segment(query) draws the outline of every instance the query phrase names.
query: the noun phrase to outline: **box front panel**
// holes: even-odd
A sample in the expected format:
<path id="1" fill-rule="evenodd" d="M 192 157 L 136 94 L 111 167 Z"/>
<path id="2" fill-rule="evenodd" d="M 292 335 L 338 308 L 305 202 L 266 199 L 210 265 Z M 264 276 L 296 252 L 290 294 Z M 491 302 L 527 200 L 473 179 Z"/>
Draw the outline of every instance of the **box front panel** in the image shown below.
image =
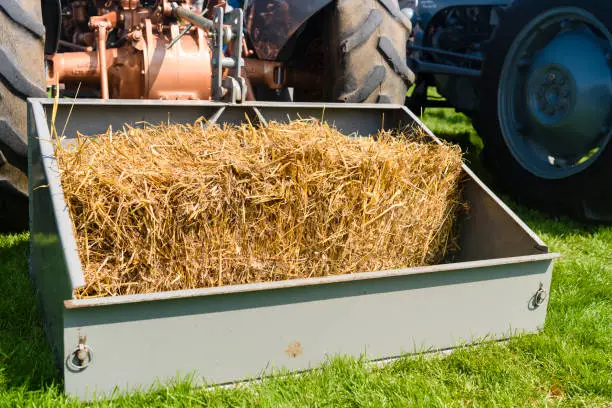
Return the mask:
<path id="1" fill-rule="evenodd" d="M 166 381 L 180 375 L 194 374 L 196 380 L 211 383 L 223 383 L 263 376 L 276 367 L 295 371 L 315 367 L 332 355 L 366 356 L 370 359 L 391 358 L 405 353 L 442 349 L 473 341 L 505 338 L 515 332 L 534 332 L 544 324 L 547 302 L 534 309 L 532 300 L 540 285 L 548 291 L 552 269 L 551 259 L 527 263 L 522 263 L 295 288 L 82 308 L 65 310 L 65 333 L 66 354 L 77 346 L 79 337 L 84 335 L 94 354 L 93 362 L 84 370 L 77 372 L 64 369 L 66 391 L 81 398 L 91 398 L 94 393 L 111 393 L 116 386 L 121 390 L 148 388 L 158 380 Z"/>

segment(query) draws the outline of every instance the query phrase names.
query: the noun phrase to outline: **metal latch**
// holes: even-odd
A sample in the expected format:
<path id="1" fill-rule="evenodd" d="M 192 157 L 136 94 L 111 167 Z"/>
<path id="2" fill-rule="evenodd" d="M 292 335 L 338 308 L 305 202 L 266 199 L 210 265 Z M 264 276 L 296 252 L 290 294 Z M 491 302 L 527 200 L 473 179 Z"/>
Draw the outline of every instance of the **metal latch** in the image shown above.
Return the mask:
<path id="1" fill-rule="evenodd" d="M 543 304 L 547 298 L 547 293 L 544 287 L 543 283 L 540 282 L 539 287 L 539 288 L 530 300 L 529 305 L 532 310 L 537 308 Z"/>
<path id="2" fill-rule="evenodd" d="M 69 370 L 74 372 L 78 372 L 83 370 L 89 366 L 93 361 L 93 352 L 90 346 L 86 345 L 86 336 L 79 336 L 79 342 L 78 344 L 71 353 L 69 353 L 66 359 L 66 364 Z"/>

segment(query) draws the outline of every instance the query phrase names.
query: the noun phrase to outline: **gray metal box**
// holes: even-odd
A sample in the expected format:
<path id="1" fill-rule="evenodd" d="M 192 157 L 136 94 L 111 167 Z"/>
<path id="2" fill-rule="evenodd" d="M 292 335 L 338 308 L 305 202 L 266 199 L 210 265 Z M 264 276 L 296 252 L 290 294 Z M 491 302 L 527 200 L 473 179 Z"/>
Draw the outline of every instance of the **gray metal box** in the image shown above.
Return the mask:
<path id="1" fill-rule="evenodd" d="M 471 209 L 461 221 L 460 251 L 454 263 L 426 267 L 297 280 L 96 299 L 73 299 L 73 290 L 85 284 L 71 223 L 63 195 L 49 130 L 53 100 L 31 99 L 29 103 L 30 222 L 31 234 L 30 270 L 42 307 L 47 336 L 64 377 L 66 393 L 84 399 L 118 390 L 147 389 L 151 384 L 192 374 L 194 380 L 220 384 L 264 376 L 276 367 L 296 371 L 315 367 L 331 355 L 365 356 L 371 360 L 392 358 L 406 353 L 444 349 L 485 339 L 504 339 L 517 332 L 535 332 L 544 325 L 547 306 L 545 292 L 549 291 L 554 253 L 549 253 L 545 244 L 465 166 L 466 179 L 464 193 Z M 191 122 L 202 116 L 221 122 L 239 123 L 247 117 L 253 122 L 270 120 L 285 121 L 300 117 L 317 117 L 334 124 L 345 133 L 373 134 L 380 129 L 415 123 L 437 140 L 407 108 L 398 105 L 304 104 L 253 103 L 237 105 L 203 102 L 64 100 L 58 104 L 55 127 L 69 139 L 79 131 L 89 135 L 128 123 Z M 85 369 L 70 369 L 71 357 L 83 337 L 93 357 Z"/>

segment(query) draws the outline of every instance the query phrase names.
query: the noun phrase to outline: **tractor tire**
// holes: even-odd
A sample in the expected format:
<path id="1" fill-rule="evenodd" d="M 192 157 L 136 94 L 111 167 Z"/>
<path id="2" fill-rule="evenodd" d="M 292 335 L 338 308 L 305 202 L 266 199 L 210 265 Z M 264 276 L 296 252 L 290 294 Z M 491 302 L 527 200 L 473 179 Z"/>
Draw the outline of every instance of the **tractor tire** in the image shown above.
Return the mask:
<path id="1" fill-rule="evenodd" d="M 404 104 L 407 89 L 414 81 L 414 74 L 406 64 L 406 47 L 411 28 L 410 20 L 400 11 L 397 0 L 337 0 L 329 10 L 326 20 L 328 62 L 326 76 L 326 99 L 352 103 L 387 103 Z"/>
<path id="2" fill-rule="evenodd" d="M 0 0 L 0 231 L 9 232 L 25 230 L 28 226 L 27 143 L 27 111 L 26 98 L 31 97 L 45 97 L 44 80 L 44 39 L 45 31 L 42 21 L 41 0 Z"/>
<path id="3" fill-rule="evenodd" d="M 593 0 L 516 0 L 500 14 L 500 23 L 486 48 L 480 87 L 480 109 L 474 125 L 484 140 L 483 161 L 498 179 L 500 187 L 519 201 L 550 213 L 565 213 L 587 221 L 612 222 L 612 189 L 608 186 L 612 179 L 612 62 L 612 12 L 607 1 Z"/>

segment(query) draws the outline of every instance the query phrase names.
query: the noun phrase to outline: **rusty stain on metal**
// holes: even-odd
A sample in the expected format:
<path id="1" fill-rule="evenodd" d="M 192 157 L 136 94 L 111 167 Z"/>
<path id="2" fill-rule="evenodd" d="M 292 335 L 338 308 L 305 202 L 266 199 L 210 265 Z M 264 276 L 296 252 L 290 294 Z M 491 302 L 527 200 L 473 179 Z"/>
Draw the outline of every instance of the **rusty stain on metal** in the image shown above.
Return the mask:
<path id="1" fill-rule="evenodd" d="M 303 354 L 303 348 L 300 342 L 298 341 L 293 341 L 288 344 L 288 345 L 285 351 L 285 352 L 289 357 L 294 358 L 298 357 Z"/>

